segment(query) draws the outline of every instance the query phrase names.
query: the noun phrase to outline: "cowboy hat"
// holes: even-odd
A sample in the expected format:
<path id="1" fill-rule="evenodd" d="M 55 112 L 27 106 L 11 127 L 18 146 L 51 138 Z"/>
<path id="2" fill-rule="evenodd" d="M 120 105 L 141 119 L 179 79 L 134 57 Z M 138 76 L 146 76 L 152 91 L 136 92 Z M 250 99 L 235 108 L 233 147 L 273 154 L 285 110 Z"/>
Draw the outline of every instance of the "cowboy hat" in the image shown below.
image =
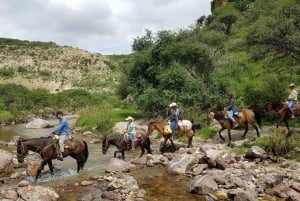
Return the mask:
<path id="1" fill-rule="evenodd" d="M 295 87 L 295 85 L 296 84 L 293 83 L 289 84 L 289 87 Z"/>
<path id="2" fill-rule="evenodd" d="M 178 105 L 174 102 L 172 102 L 169 106 L 169 107 L 173 107 Z"/>
<path id="3" fill-rule="evenodd" d="M 132 120 L 133 122 L 134 118 L 130 116 L 129 116 L 124 120 Z"/>

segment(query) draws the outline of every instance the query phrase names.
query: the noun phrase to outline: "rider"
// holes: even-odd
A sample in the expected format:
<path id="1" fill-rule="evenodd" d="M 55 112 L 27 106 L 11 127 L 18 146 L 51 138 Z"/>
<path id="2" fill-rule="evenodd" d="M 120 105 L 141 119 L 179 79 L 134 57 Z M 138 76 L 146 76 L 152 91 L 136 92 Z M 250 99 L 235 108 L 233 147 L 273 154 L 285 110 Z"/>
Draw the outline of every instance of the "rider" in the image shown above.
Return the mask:
<path id="1" fill-rule="evenodd" d="M 67 138 L 70 134 L 70 129 L 68 120 L 64 117 L 63 118 L 63 113 L 61 111 L 57 111 L 53 114 L 55 115 L 58 120 L 59 118 L 59 123 L 57 127 L 50 133 L 51 135 L 55 134 L 59 135 L 59 139 L 60 155 L 58 157 L 59 160 L 63 161 L 63 159 L 64 145 Z"/>
<path id="2" fill-rule="evenodd" d="M 232 94 L 227 94 L 228 102 L 228 106 L 226 108 L 227 111 L 229 111 L 228 118 L 232 121 L 233 125 L 234 128 L 238 126 L 238 124 L 235 120 L 233 116 L 236 115 L 238 115 L 238 109 L 235 105 L 235 102 Z"/>
<path id="3" fill-rule="evenodd" d="M 175 131 L 177 127 L 178 122 L 180 113 L 180 109 L 178 107 L 177 109 L 177 104 L 174 102 L 172 102 L 169 106 L 171 109 L 170 118 L 169 116 L 171 123 L 172 137 L 174 141 L 175 138 Z"/>
<path id="4" fill-rule="evenodd" d="M 294 83 L 292 83 L 289 85 L 290 91 L 290 95 L 289 93 L 288 100 L 289 102 L 288 107 L 291 112 L 291 119 L 294 119 L 295 118 L 294 111 L 294 105 L 296 104 L 297 100 L 297 98 L 298 92 Z"/>
<path id="5" fill-rule="evenodd" d="M 128 133 L 129 137 L 129 145 L 130 149 L 134 149 L 132 145 L 133 141 L 135 140 L 135 136 L 136 132 L 135 129 L 136 127 L 133 121 L 134 121 L 134 118 L 130 116 L 128 116 L 125 120 L 129 121 L 128 122 L 126 128 L 125 133 Z"/>

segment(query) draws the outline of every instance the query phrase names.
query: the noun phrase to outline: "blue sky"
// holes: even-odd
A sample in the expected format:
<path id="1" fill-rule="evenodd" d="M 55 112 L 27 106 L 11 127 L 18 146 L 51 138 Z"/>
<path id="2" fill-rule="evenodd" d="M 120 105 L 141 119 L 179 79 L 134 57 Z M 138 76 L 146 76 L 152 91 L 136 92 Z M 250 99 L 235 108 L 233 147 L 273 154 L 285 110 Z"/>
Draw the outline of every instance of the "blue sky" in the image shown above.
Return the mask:
<path id="1" fill-rule="evenodd" d="M 53 41 L 60 45 L 66 45 L 105 55 L 112 54 L 126 54 L 131 53 L 131 46 L 134 38 L 145 35 L 145 30 L 148 29 L 155 33 L 161 30 L 167 30 L 176 31 L 183 28 L 187 28 L 194 25 L 196 20 L 201 16 L 210 14 L 210 4 L 211 0 L 0 0 L 0 37 L 12 38 L 33 41 Z"/>

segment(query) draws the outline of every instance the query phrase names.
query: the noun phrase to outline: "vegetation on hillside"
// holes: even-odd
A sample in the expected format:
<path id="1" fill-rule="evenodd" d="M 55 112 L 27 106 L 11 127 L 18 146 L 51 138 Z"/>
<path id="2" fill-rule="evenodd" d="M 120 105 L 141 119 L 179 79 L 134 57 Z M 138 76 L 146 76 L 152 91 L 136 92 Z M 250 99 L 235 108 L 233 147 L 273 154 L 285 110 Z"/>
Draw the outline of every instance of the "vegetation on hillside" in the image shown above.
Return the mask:
<path id="1" fill-rule="evenodd" d="M 300 5 L 298 0 L 276 0 L 272 1 L 256 0 L 232 0 L 222 6 L 215 9 L 211 15 L 199 17 L 196 24 L 188 29 L 175 32 L 163 30 L 154 35 L 150 30 L 146 30 L 146 35 L 135 39 L 132 46 L 135 53 L 122 60 L 122 65 L 127 67 L 123 69 L 128 75 L 127 79 L 123 79 L 118 93 L 125 98 L 129 94 L 133 96 L 138 107 L 144 111 L 156 115 L 166 115 L 169 102 L 176 101 L 186 110 L 193 113 L 185 112 L 191 118 L 195 118 L 209 109 L 222 109 L 226 103 L 225 93 L 234 93 L 239 107 L 251 106 L 262 109 L 265 102 L 270 100 L 276 102 L 282 101 L 288 94 L 288 83 L 293 82 L 300 85 L 300 48 L 300 31 L 299 27 L 300 23 Z"/>

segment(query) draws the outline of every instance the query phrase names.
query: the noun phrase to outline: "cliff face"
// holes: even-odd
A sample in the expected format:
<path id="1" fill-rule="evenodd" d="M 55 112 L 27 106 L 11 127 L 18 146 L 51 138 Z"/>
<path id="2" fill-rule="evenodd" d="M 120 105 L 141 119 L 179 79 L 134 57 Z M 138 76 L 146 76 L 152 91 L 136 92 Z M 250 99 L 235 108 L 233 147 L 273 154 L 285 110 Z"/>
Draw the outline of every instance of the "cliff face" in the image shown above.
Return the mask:
<path id="1" fill-rule="evenodd" d="M 11 39 L 14 42 L 10 43 L 4 42 L 0 40 L 0 83 L 13 83 L 23 85 L 30 89 L 35 88 L 43 88 L 48 90 L 51 92 L 55 92 L 72 88 L 82 88 L 94 90 L 109 90 L 109 85 L 118 82 L 118 73 L 114 72 L 110 67 L 112 64 L 108 58 L 99 54 L 90 53 L 81 49 L 63 46 L 59 46 L 53 43 L 42 43 L 36 44 L 33 42 L 24 42 L 18 43 Z"/>
<path id="2" fill-rule="evenodd" d="M 229 0 L 213 0 L 211 3 L 211 12 L 212 12 L 217 8 L 229 2 Z"/>

